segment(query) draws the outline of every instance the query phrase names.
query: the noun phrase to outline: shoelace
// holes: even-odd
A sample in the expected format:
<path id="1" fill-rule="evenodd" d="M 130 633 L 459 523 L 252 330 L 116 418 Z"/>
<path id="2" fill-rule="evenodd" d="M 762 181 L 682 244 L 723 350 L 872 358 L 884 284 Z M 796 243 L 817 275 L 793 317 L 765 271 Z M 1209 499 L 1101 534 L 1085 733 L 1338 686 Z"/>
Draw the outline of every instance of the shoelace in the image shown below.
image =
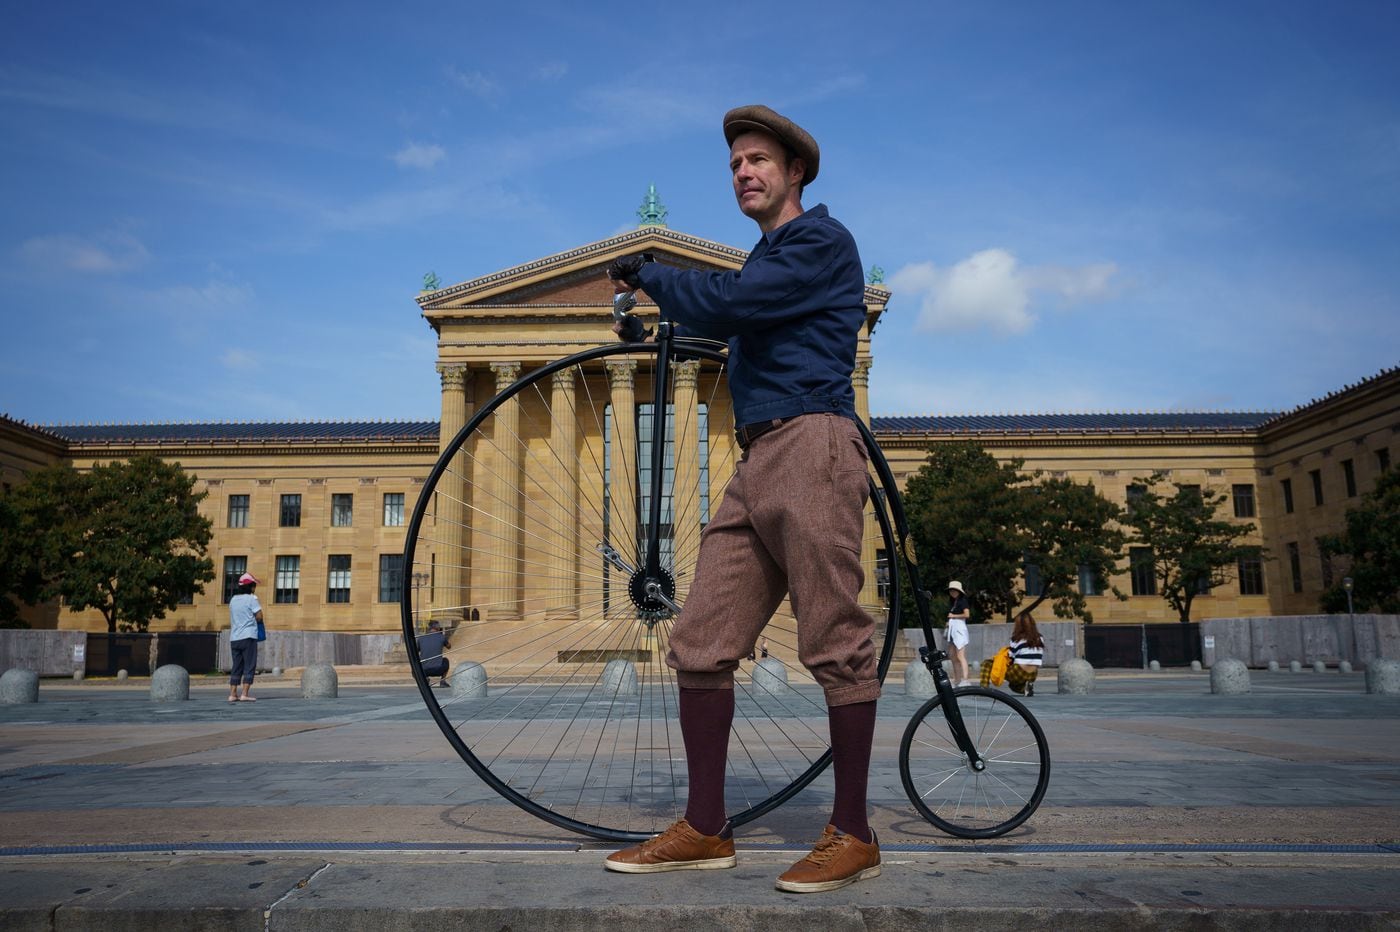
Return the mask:
<path id="1" fill-rule="evenodd" d="M 849 836 L 839 835 L 831 835 L 820 840 L 806 859 L 815 864 L 823 864 L 832 859 L 846 846 L 842 839 Z"/>
<path id="2" fill-rule="evenodd" d="M 653 848 L 668 841 L 672 838 L 681 835 L 684 830 L 681 823 L 675 823 L 664 832 L 642 842 L 639 846 L 644 850 L 649 851 Z"/>

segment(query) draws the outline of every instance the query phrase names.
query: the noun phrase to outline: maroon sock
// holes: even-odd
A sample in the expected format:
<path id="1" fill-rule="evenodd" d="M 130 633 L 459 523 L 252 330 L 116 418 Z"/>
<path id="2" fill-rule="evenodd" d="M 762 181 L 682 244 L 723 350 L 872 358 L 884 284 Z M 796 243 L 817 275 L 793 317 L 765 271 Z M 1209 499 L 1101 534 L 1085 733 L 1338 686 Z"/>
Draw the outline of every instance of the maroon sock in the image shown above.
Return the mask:
<path id="1" fill-rule="evenodd" d="M 678 715 L 686 752 L 689 790 L 685 819 L 698 831 L 706 835 L 718 835 L 724 828 L 726 821 L 724 786 L 728 741 L 734 713 L 734 693 L 732 689 L 720 688 L 711 689 L 682 687 L 679 691 Z"/>
<path id="2" fill-rule="evenodd" d="M 868 823 L 867 802 L 868 773 L 876 719 L 876 701 L 829 707 L 829 719 L 835 783 L 835 798 L 830 822 L 839 830 L 866 842 L 872 841 L 873 837 Z"/>

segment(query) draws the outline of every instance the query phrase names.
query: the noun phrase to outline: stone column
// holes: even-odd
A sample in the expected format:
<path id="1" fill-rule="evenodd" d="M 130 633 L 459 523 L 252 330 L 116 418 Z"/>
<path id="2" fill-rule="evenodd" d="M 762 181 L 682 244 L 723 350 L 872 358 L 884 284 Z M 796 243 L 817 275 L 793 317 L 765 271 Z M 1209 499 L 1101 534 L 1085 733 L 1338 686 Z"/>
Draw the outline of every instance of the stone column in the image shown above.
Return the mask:
<path id="1" fill-rule="evenodd" d="M 518 575 L 522 517 L 518 498 L 521 486 L 520 470 L 523 454 L 520 437 L 520 411 L 518 398 L 513 398 L 496 408 L 492 420 L 491 447 L 483 482 L 491 491 L 476 505 L 489 513 L 480 549 L 489 552 L 489 572 L 484 575 L 485 587 L 473 594 L 480 603 L 482 619 L 519 618 L 522 614 Z M 495 376 L 495 391 L 502 392 L 519 377 L 521 364 L 517 362 L 493 362 L 489 365 Z M 479 448 L 477 455 L 482 456 L 487 452 Z"/>
<path id="2" fill-rule="evenodd" d="M 460 619 L 460 606 L 465 605 L 468 556 L 466 528 L 466 499 L 469 468 L 466 456 L 459 454 L 438 483 L 434 508 L 434 526 L 430 533 L 437 542 L 430 550 L 436 555 L 431 601 L 435 616 L 448 619 Z M 439 365 L 442 399 L 439 449 L 442 453 L 467 421 L 467 387 L 469 372 L 465 365 Z M 430 571 L 428 566 L 405 567 L 411 581 L 413 573 Z M 426 618 L 419 617 L 414 620 L 426 628 Z"/>
<path id="3" fill-rule="evenodd" d="M 673 508 L 674 550 L 677 566 L 685 567 L 697 552 L 700 529 L 700 460 L 698 390 L 699 360 L 690 360 L 672 364 L 674 415 L 673 437 L 675 470 L 672 503 Z"/>
<path id="4" fill-rule="evenodd" d="M 579 606 L 578 551 L 577 427 L 575 394 L 576 388 L 575 369 L 571 367 L 555 373 L 552 377 L 549 469 L 550 485 L 543 503 L 549 517 L 541 531 L 550 542 L 546 611 L 549 618 L 577 619 Z"/>
<path id="5" fill-rule="evenodd" d="M 872 509 L 868 508 L 861 550 L 861 561 L 866 573 L 860 596 L 860 603 L 872 609 L 881 605 L 876 575 L 878 543 L 881 539 L 879 526 Z M 855 405 L 858 416 L 868 425 L 870 417 L 869 406 L 869 373 L 872 361 L 868 358 L 856 360 L 852 378 L 855 395 Z M 887 559 L 897 559 L 895 554 L 887 554 Z M 897 593 L 891 593 L 891 598 L 897 598 Z"/>
<path id="6" fill-rule="evenodd" d="M 637 558 L 637 510 L 638 506 L 636 412 L 635 383 L 637 364 L 634 360 L 610 360 L 605 363 L 609 381 L 612 410 L 612 435 L 610 449 L 609 539 L 611 544 L 630 561 Z M 614 603 L 626 599 L 624 579 L 621 585 L 613 585 Z"/>

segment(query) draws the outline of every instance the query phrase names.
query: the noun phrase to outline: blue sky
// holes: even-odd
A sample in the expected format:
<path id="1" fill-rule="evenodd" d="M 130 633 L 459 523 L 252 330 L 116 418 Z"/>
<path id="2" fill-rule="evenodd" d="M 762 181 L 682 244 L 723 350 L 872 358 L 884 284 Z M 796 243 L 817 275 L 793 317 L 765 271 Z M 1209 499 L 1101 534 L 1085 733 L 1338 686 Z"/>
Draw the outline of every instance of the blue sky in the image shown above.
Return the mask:
<path id="1" fill-rule="evenodd" d="M 823 146 L 822 170 L 805 203 L 824 202 L 855 233 L 865 264 L 884 267 L 895 298 L 875 337 L 874 414 L 1084 411 L 1286 409 L 1400 361 L 1400 2 L 747 4 L 105 3 L 9 4 L 0 41 L 0 300 L 6 334 L 0 361 L 0 411 L 35 422 L 436 418 L 439 408 L 433 339 L 413 300 L 428 270 L 450 284 L 628 230 L 648 184 L 656 183 L 675 229 L 748 249 L 757 234 L 730 194 L 719 117 L 731 106 L 762 101 L 803 123 Z"/>

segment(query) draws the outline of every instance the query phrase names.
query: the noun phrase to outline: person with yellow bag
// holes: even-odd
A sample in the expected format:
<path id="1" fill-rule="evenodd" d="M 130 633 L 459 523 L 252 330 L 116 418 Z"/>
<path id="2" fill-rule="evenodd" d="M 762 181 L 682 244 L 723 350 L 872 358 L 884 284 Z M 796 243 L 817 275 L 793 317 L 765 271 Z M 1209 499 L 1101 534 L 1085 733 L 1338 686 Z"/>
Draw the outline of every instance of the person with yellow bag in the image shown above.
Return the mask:
<path id="1" fill-rule="evenodd" d="M 1030 612 L 1021 612 L 1015 620 L 1009 644 L 998 651 L 995 657 L 982 661 L 980 681 L 983 687 L 1001 685 L 1004 679 L 1011 691 L 1019 695 L 1033 696 L 1033 684 L 1043 663 L 1044 643 Z"/>

